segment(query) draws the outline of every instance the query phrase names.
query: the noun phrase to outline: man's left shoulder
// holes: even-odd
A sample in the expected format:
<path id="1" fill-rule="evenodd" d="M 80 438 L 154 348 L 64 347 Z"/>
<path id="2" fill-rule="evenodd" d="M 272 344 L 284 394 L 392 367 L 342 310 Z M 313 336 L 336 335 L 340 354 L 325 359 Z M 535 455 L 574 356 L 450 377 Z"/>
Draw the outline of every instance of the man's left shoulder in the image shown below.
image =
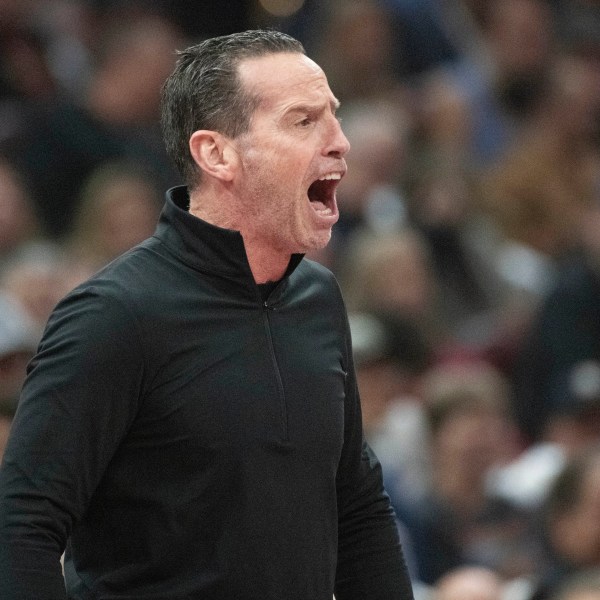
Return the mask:
<path id="1" fill-rule="evenodd" d="M 289 290 L 293 297 L 310 303 L 312 307 L 320 311 L 338 314 L 345 314 L 345 305 L 340 288 L 334 274 L 325 266 L 315 261 L 304 259 L 292 275 L 290 279 L 291 286 Z"/>
<path id="2" fill-rule="evenodd" d="M 304 258 L 301 262 L 296 270 L 298 275 L 322 282 L 325 284 L 331 285 L 338 287 L 335 276 L 332 271 L 322 264 L 314 260 Z"/>
<path id="3" fill-rule="evenodd" d="M 337 299 L 341 301 L 341 294 L 340 287 L 333 272 L 322 264 L 314 260 L 304 258 L 296 270 L 294 274 L 302 286 L 311 285 L 316 286 L 323 291 L 327 292 Z"/>

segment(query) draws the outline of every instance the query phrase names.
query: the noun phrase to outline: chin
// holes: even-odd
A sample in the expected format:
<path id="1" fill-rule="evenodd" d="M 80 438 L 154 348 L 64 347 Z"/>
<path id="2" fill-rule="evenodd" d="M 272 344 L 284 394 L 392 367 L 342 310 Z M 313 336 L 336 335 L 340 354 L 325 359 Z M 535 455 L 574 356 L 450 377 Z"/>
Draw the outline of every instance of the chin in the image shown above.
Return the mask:
<path id="1" fill-rule="evenodd" d="M 304 252 L 307 253 L 312 253 L 317 252 L 324 249 L 329 243 L 331 239 L 331 230 L 326 233 L 324 232 L 319 235 L 312 238 L 306 245 Z"/>

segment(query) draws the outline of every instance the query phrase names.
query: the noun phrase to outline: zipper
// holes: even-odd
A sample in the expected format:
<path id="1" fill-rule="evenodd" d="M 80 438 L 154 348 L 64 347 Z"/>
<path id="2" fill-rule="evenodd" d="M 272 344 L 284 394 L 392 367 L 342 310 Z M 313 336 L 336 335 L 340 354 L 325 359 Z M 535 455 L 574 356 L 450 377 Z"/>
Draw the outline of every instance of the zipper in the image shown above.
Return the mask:
<path id="1" fill-rule="evenodd" d="M 263 303 L 263 313 L 265 329 L 268 344 L 273 368 L 276 380 L 279 399 L 280 401 L 280 411 L 281 423 L 283 434 L 282 439 L 285 443 L 289 441 L 287 406 L 281 372 L 276 355 L 273 341 L 270 314 L 275 309 L 266 299 Z"/>

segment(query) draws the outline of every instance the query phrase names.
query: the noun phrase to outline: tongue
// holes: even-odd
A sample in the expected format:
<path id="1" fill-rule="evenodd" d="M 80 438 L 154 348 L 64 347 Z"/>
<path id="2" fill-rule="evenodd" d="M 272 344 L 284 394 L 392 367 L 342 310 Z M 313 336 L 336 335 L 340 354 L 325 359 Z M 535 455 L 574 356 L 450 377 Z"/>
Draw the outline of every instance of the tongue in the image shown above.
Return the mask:
<path id="1" fill-rule="evenodd" d="M 313 205 L 314 210 L 319 212 L 327 210 L 327 206 L 323 203 L 319 201 L 311 201 L 312 207 Z"/>

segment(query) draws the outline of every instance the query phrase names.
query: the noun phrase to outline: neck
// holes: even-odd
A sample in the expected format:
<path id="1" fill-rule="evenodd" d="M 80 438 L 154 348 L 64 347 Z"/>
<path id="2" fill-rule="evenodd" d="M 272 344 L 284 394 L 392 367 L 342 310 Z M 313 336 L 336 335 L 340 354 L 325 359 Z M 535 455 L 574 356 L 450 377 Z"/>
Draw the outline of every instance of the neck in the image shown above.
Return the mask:
<path id="1" fill-rule="evenodd" d="M 253 230 L 251 221 L 248 215 L 235 209 L 236 204 L 230 199 L 226 201 L 212 202 L 209 194 L 190 192 L 190 206 L 189 213 L 215 226 L 230 230 L 239 231 L 243 239 L 248 262 L 255 282 L 260 284 L 281 279 L 285 273 L 291 257 L 290 253 L 279 250 L 271 245 Z M 226 212 L 221 209 L 225 206 L 229 207 Z"/>
<path id="2" fill-rule="evenodd" d="M 255 247 L 249 243 L 242 232 L 248 260 L 254 279 L 257 284 L 265 283 L 271 281 L 277 281 L 282 278 L 285 273 L 289 263 L 291 255 L 278 254 L 263 248 Z"/>

